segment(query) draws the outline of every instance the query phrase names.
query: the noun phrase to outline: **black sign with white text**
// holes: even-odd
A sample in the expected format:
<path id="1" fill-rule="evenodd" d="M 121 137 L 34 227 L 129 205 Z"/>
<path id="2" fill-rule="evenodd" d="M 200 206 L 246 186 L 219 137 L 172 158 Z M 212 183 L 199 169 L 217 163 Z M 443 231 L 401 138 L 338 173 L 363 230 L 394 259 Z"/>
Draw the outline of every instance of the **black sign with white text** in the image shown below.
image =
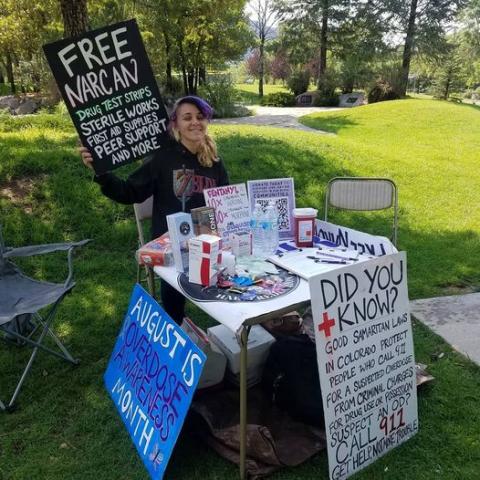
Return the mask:
<path id="1" fill-rule="evenodd" d="M 81 36 L 70 39 L 64 39 L 44 46 L 44 51 L 63 98 L 82 142 L 93 153 L 95 173 L 102 173 L 124 165 L 162 148 L 168 138 L 167 130 L 168 116 L 162 100 L 135 20 L 130 20 L 88 32 Z"/>

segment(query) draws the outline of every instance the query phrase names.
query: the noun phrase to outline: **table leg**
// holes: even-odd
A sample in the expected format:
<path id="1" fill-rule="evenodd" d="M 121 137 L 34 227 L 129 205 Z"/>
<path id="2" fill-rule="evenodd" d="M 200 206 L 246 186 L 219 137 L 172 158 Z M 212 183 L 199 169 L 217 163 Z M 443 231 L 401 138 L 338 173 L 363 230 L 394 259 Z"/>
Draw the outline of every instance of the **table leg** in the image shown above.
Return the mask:
<path id="1" fill-rule="evenodd" d="M 240 346 L 241 350 L 240 355 L 240 480 L 246 480 L 246 452 L 247 430 L 247 347 L 249 331 L 251 327 L 243 327 L 240 338 Z"/>

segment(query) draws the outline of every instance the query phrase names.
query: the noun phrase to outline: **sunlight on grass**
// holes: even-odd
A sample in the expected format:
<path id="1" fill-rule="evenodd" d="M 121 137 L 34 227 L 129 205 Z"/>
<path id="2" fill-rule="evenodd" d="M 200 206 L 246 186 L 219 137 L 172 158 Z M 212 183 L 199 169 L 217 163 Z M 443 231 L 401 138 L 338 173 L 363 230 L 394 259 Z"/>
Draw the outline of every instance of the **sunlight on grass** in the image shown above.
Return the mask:
<path id="1" fill-rule="evenodd" d="M 102 196 L 75 152 L 76 136 L 68 117 L 45 114 L 20 118 L 0 118 L 0 187 L 18 178 L 29 178 L 33 184 L 27 195 L 31 210 L 0 196 L 1 223 L 7 245 L 23 245 L 89 238 L 95 240 L 74 256 L 76 287 L 59 308 L 57 327 L 74 355 L 82 360 L 77 368 L 39 353 L 32 375 L 27 379 L 15 415 L 0 415 L 0 478 L 19 480 L 34 478 L 53 480 L 112 479 L 112 466 L 122 466 L 114 475 L 121 480 L 148 478 L 103 386 L 103 374 L 125 314 L 137 271 L 133 255 L 138 245 L 132 207 L 115 204 Z M 480 121 L 478 108 L 422 99 L 413 99 L 303 117 L 304 124 L 336 133 L 335 137 L 269 127 L 212 125 L 211 130 L 228 169 L 232 184 L 258 178 L 294 177 L 297 206 L 315 206 L 322 218 L 325 186 L 333 176 L 386 176 L 396 181 L 400 194 L 399 247 L 407 251 L 410 298 L 447 294 L 453 288 L 480 289 L 480 222 L 479 199 Z M 420 324 L 414 321 L 415 352 L 417 360 L 428 364 L 438 381 L 419 393 L 420 432 L 417 436 L 354 477 L 359 480 L 450 479 L 476 479 L 480 470 L 478 388 L 480 384 L 480 370 Z M 194 439 L 181 436 L 165 478 L 218 480 L 237 477 L 238 469 Z M 29 350 L 1 346 L 0 351 L 0 394 L 13 385 L 21 363 L 28 360 Z M 386 212 L 375 212 L 370 215 L 337 212 L 333 220 L 359 229 L 388 235 L 390 226 Z M 307 480 L 327 477 L 326 454 L 318 455 L 301 466 L 272 475 L 272 480 Z M 66 270 L 65 256 L 27 264 L 40 277 L 64 281 Z M 213 321 L 190 305 L 188 311 L 201 326 L 210 325 Z M 256 85 L 237 86 L 254 97 Z M 135 167 L 130 166 L 117 171 L 123 177 Z M 446 355 L 440 360 L 432 360 L 440 351 Z"/>

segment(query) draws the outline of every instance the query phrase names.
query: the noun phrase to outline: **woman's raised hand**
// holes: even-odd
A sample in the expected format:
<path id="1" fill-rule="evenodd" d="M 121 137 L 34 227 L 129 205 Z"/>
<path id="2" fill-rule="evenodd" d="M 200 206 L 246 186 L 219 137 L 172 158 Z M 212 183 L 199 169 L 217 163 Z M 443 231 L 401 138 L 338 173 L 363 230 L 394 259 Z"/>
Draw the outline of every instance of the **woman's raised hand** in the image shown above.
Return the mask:
<path id="1" fill-rule="evenodd" d="M 78 150 L 81 156 L 84 165 L 92 170 L 94 170 L 93 165 L 93 160 L 92 156 L 88 148 L 79 145 Z"/>

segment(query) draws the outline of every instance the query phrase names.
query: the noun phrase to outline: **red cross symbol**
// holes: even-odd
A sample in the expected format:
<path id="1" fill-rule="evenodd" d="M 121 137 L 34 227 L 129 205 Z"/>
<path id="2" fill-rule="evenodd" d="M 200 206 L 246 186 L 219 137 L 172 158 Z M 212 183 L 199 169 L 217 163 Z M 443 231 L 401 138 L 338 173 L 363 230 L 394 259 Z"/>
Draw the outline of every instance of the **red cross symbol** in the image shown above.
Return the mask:
<path id="1" fill-rule="evenodd" d="M 318 328 L 320 332 L 323 330 L 327 338 L 331 336 L 331 329 L 335 324 L 335 319 L 330 319 L 327 312 L 323 312 L 323 323 L 319 324 Z"/>

